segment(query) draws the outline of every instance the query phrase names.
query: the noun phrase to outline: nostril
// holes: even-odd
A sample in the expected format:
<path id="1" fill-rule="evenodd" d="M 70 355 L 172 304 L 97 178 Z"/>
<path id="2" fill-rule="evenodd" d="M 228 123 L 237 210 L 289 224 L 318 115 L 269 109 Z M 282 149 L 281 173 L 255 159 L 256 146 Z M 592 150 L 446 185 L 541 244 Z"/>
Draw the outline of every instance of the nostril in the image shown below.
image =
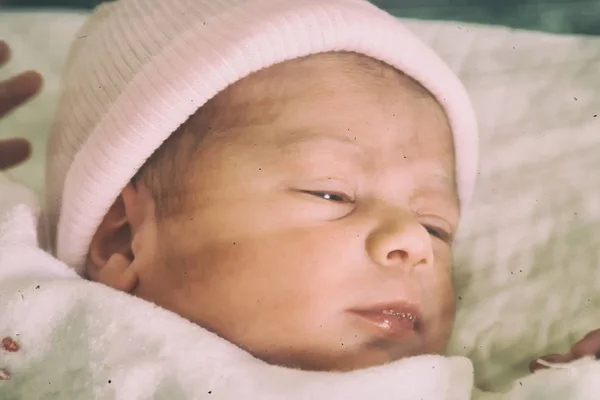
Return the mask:
<path id="1" fill-rule="evenodd" d="M 387 257 L 388 261 L 404 261 L 408 258 L 408 254 L 409 253 L 404 250 L 393 250 L 388 253 Z"/>

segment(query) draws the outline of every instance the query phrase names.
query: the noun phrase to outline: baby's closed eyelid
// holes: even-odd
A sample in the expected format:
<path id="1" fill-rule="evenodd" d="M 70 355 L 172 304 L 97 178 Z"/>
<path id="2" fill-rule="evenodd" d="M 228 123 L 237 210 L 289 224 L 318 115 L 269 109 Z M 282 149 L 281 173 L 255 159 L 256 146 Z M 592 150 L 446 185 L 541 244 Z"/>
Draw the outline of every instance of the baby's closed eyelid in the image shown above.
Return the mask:
<path id="1" fill-rule="evenodd" d="M 326 178 L 303 179 L 299 179 L 287 186 L 289 187 L 296 188 L 296 190 L 304 192 L 337 194 L 342 195 L 348 199 L 355 200 L 357 194 L 356 185 L 352 182 L 345 179 L 330 177 L 324 177 Z"/>
<path id="2" fill-rule="evenodd" d="M 447 221 L 442 217 L 424 214 L 417 214 L 417 218 L 422 225 L 426 228 L 428 232 L 432 231 L 438 238 L 445 242 L 451 243 L 454 239 L 455 231 L 452 224 Z"/>

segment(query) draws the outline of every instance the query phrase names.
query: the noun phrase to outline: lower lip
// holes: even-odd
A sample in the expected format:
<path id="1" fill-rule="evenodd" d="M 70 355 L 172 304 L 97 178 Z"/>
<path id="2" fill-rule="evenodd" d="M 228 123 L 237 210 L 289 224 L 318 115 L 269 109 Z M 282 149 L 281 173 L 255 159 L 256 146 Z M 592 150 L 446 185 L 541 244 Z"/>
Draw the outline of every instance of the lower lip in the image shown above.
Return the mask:
<path id="1" fill-rule="evenodd" d="M 415 322 L 403 318 L 399 318 L 389 315 L 385 315 L 380 312 L 357 312 L 356 314 L 380 330 L 384 334 L 399 340 L 405 340 L 414 337 L 416 334 L 416 326 Z"/>

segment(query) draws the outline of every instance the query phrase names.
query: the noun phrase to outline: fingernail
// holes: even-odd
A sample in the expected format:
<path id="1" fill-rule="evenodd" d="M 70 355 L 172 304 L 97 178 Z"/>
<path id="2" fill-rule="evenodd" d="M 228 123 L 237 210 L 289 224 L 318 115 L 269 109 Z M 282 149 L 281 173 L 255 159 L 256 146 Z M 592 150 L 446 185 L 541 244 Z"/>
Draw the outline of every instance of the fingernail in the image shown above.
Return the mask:
<path id="1" fill-rule="evenodd" d="M 570 354 L 549 354 L 539 358 L 530 362 L 529 367 L 530 372 L 534 372 L 538 370 L 551 368 L 551 364 L 559 365 L 571 362 L 573 359 Z"/>

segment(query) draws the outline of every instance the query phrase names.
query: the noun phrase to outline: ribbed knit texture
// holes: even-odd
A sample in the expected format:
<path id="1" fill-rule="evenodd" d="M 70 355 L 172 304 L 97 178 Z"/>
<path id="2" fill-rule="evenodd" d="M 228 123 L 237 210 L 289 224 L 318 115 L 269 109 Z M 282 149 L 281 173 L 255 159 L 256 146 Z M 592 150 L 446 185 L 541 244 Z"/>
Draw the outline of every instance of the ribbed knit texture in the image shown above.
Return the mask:
<path id="1" fill-rule="evenodd" d="M 363 0 L 122 0 L 100 6 L 76 38 L 65 73 L 64 92 L 49 143 L 46 218 L 51 246 L 61 260 L 80 271 L 92 237 L 105 214 L 120 192 L 154 151 L 201 106 L 229 85 L 258 70 L 291 59 L 328 51 L 354 51 L 388 63 L 417 80 L 435 96 L 446 110 L 454 133 L 459 193 L 462 207 L 466 207 L 473 191 L 477 164 L 477 129 L 473 110 L 462 84 L 438 57 L 403 27 L 398 20 Z"/>

